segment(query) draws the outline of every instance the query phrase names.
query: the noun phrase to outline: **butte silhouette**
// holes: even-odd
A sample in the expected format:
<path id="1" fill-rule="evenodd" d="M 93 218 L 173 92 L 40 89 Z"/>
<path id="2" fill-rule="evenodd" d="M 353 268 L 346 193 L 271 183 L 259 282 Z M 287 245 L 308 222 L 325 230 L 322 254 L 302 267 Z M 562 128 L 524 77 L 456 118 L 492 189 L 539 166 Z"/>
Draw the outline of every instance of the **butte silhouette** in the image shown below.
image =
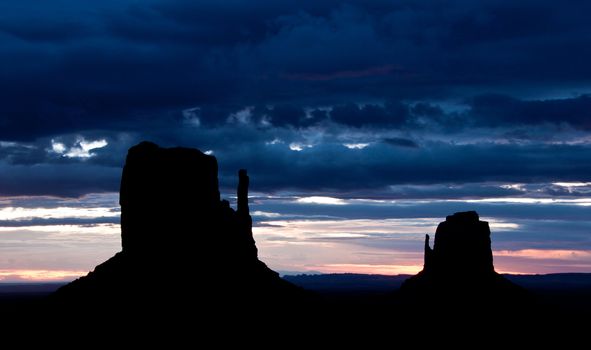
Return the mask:
<path id="1" fill-rule="evenodd" d="M 249 178 L 245 169 L 239 171 L 237 210 L 232 209 L 228 201 L 220 199 L 218 183 L 218 166 L 216 158 L 191 148 L 162 148 L 151 142 L 143 142 L 129 149 L 123 171 L 120 191 L 122 251 L 98 266 L 88 274 L 59 289 L 53 297 L 57 301 L 77 304 L 138 306 L 165 304 L 185 304 L 195 301 L 205 302 L 210 306 L 218 304 L 223 306 L 256 303 L 260 306 L 302 295 L 301 290 L 283 279 L 258 259 L 256 246 L 252 233 L 252 219 L 249 213 L 248 194 Z"/>
<path id="2" fill-rule="evenodd" d="M 522 301 L 526 298 L 525 291 L 496 272 L 494 268 L 489 225 L 486 221 L 480 221 L 478 214 L 474 211 L 456 213 L 446 217 L 446 220 L 438 225 L 435 236 L 434 248 L 430 248 L 429 235 L 426 235 L 424 253 L 424 268 L 418 274 L 406 280 L 400 289 L 403 295 L 422 302 L 431 298 L 434 307 L 450 307 L 491 306 Z"/>

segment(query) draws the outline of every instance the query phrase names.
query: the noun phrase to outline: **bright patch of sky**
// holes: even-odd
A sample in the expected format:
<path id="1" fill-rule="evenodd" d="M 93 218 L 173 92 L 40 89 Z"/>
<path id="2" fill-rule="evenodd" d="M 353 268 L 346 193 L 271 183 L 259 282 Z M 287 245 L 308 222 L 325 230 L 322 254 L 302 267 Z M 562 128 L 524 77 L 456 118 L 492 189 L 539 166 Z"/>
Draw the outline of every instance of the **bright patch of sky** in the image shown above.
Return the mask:
<path id="1" fill-rule="evenodd" d="M 346 201 L 338 198 L 329 197 L 321 196 L 312 196 L 310 197 L 306 197 L 298 198 L 297 201 L 298 203 L 311 204 L 332 205 L 346 205 L 347 203 Z"/>
<path id="2" fill-rule="evenodd" d="M 591 216 L 585 214 L 589 209 L 580 206 L 580 200 L 558 201 L 552 198 L 529 200 L 508 198 L 501 207 L 498 202 L 487 197 L 479 201 L 467 200 L 403 200 L 347 199 L 325 196 L 269 196 L 259 193 L 251 199 L 251 210 L 254 220 L 254 234 L 261 259 L 274 269 L 284 271 L 302 271 L 376 273 L 397 274 L 415 273 L 422 268 L 424 234 L 433 235 L 439 222 L 454 211 L 475 209 L 480 212 L 482 220 L 488 221 L 491 229 L 496 269 L 501 272 L 526 273 L 576 272 L 591 271 L 591 244 L 587 238 L 591 228 Z M 116 222 L 118 218 L 117 193 L 87 196 L 77 199 L 63 199 L 47 197 L 9 197 L 0 199 L 0 279 L 5 281 L 34 280 L 68 280 L 85 273 L 120 250 L 120 228 Z M 416 213 L 429 214 L 421 217 Z"/>
<path id="3" fill-rule="evenodd" d="M 71 158 L 88 158 L 92 157 L 97 154 L 91 151 L 102 148 L 107 146 L 108 142 L 104 139 L 94 140 L 88 141 L 80 136 L 72 146 L 68 147 L 63 143 L 51 139 L 51 151 L 64 157 Z"/>
<path id="4" fill-rule="evenodd" d="M 363 149 L 370 145 L 368 144 L 370 143 L 345 143 L 344 146 L 350 149 Z"/>

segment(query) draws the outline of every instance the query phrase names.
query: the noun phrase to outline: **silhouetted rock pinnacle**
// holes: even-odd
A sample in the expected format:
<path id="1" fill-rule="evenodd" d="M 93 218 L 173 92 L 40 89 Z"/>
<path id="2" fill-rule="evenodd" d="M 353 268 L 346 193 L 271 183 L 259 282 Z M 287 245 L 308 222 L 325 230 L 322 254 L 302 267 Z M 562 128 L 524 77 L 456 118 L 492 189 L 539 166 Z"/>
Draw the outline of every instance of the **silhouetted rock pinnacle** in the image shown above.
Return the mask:
<path id="1" fill-rule="evenodd" d="M 460 300 L 479 300 L 486 303 L 491 300 L 481 298 L 486 295 L 498 299 L 504 299 L 523 294 L 521 288 L 515 285 L 500 275 L 496 273 L 494 269 L 489 226 L 487 222 L 479 220 L 478 214 L 474 211 L 456 213 L 446 217 L 446 221 L 440 223 L 436 231 L 434 247 L 430 248 L 429 235 L 426 235 L 425 244 L 424 267 L 422 271 L 405 281 L 401 288 L 401 292 L 407 296 L 422 298 L 429 295 L 434 297 L 443 296 L 449 300 L 456 298 Z"/>
<path id="2" fill-rule="evenodd" d="M 82 300 L 95 303 L 116 301 L 121 303 L 162 302 L 185 303 L 189 300 L 219 301 L 224 304 L 257 300 L 266 302 L 298 294 L 301 290 L 282 279 L 258 259 L 256 246 L 252 233 L 252 219 L 249 213 L 248 200 L 249 179 L 246 170 L 239 170 L 238 206 L 236 211 L 231 208 L 228 201 L 221 200 L 218 185 L 218 168 L 216 158 L 194 149 L 184 148 L 162 148 L 152 143 L 143 142 L 129 149 L 123 172 L 120 191 L 122 242 L 122 251 L 85 276 L 61 288 L 55 295 L 58 300 Z"/>

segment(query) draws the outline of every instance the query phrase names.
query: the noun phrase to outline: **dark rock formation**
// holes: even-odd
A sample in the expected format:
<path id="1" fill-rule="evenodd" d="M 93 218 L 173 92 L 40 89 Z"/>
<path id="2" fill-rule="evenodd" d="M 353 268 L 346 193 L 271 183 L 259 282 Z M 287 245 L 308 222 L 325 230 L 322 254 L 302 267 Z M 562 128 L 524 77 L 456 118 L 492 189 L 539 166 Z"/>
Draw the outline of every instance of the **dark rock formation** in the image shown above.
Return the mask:
<path id="1" fill-rule="evenodd" d="M 472 301 L 477 300 L 481 302 L 507 301 L 508 299 L 519 298 L 523 296 L 523 290 L 495 272 L 494 268 L 489 226 L 488 222 L 480 221 L 477 213 L 473 211 L 456 213 L 447 217 L 445 221 L 440 223 L 436 231 L 435 240 L 433 250 L 429 244 L 429 235 L 426 235 L 425 244 L 424 267 L 422 271 L 405 281 L 401 288 L 401 292 L 407 297 L 418 298 L 432 297 L 436 299 L 444 297 L 447 302 L 454 301 Z"/>
<path id="2" fill-rule="evenodd" d="M 216 158 L 190 148 L 161 148 L 152 143 L 144 142 L 129 149 L 123 172 L 120 192 L 122 240 L 122 251 L 107 261 L 97 266 L 95 270 L 58 290 L 54 297 L 61 301 L 81 301 L 93 303 L 120 303 L 136 305 L 143 303 L 184 303 L 199 300 L 226 305 L 257 301 L 271 303 L 275 300 L 297 296 L 301 292 L 298 288 L 283 280 L 258 259 L 256 246 L 252 233 L 252 219 L 249 213 L 248 200 L 249 179 L 245 170 L 239 170 L 238 207 L 236 211 L 231 208 L 228 201 L 220 200 L 217 174 L 218 170 Z"/>
<path id="3" fill-rule="evenodd" d="M 429 235 L 426 235 L 425 246 L 425 261 L 424 270 L 436 275 L 461 271 L 472 276 L 483 276 L 494 272 L 490 233 L 488 222 L 480 221 L 478 214 L 474 211 L 456 213 L 446 217 L 446 221 L 440 223 L 436 231 L 434 249 L 429 248 Z"/>

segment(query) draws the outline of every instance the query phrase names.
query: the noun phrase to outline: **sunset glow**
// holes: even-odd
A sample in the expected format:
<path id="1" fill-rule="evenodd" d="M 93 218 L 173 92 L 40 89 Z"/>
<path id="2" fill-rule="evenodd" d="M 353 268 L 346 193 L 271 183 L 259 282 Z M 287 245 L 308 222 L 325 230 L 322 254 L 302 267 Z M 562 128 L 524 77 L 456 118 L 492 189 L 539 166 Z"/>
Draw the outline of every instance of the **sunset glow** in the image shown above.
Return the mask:
<path id="1" fill-rule="evenodd" d="M 556 250 L 548 249 L 544 250 L 536 249 L 523 249 L 525 250 L 509 251 L 505 250 L 495 251 L 495 256 L 502 257 L 513 257 L 530 259 L 551 260 L 576 261 L 586 262 L 590 267 L 591 255 L 591 250 Z"/>
<path id="2" fill-rule="evenodd" d="M 371 274 L 396 275 L 401 274 L 416 274 L 424 267 L 422 265 L 387 265 L 355 264 L 329 264 L 315 267 L 310 267 L 311 270 L 316 271 L 320 271 L 324 273 L 348 273 Z"/>
<path id="3" fill-rule="evenodd" d="M 524 273 L 541 273 L 591 270 L 591 247 L 585 243 L 591 224 L 586 213 L 588 207 L 580 207 L 577 201 L 558 202 L 553 199 L 515 201 L 511 198 L 472 200 L 399 200 L 364 198 L 341 198 L 329 196 L 267 196 L 260 193 L 251 198 L 251 211 L 254 222 L 253 230 L 260 258 L 275 270 L 297 272 L 346 272 L 391 274 L 416 273 L 423 265 L 423 244 L 426 234 L 433 236 L 438 225 L 450 212 L 474 208 L 480 212 L 483 220 L 488 221 L 491 229 L 496 269 L 501 272 Z M 5 197 L 0 199 L 0 266 L 3 270 L 3 280 L 60 280 L 71 279 L 86 273 L 121 249 L 120 236 L 118 195 L 114 193 L 67 200 L 46 198 L 26 199 L 32 205 L 28 206 L 19 205 L 24 199 Z M 499 200 L 511 201 L 511 209 L 499 211 Z M 575 210 L 570 208 L 579 208 L 581 215 L 573 220 Z M 569 208 L 565 214 L 557 208 Z M 550 208 L 553 213 L 549 216 L 545 208 Z M 427 216 L 418 217 L 417 212 Z"/>
<path id="4" fill-rule="evenodd" d="M 6 281 L 15 282 L 19 281 L 26 282 L 54 282 L 69 281 L 89 273 L 86 271 L 72 271 L 50 270 L 0 270 L 0 281 Z"/>

